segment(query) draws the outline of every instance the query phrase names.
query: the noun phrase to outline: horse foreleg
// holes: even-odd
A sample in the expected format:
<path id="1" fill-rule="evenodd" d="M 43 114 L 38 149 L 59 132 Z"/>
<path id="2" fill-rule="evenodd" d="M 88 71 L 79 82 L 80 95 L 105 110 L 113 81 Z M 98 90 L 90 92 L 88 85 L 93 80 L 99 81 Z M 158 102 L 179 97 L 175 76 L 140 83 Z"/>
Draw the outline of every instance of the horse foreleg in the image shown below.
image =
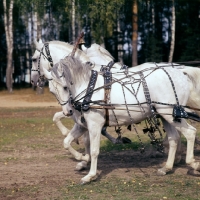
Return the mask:
<path id="1" fill-rule="evenodd" d="M 85 155 L 90 155 L 90 141 L 88 132 L 87 130 L 84 134 L 84 141 L 85 151 Z M 87 167 L 88 162 L 86 161 L 83 161 L 79 162 L 76 166 L 76 170 L 80 171 L 81 170 L 88 168 Z"/>
<path id="2" fill-rule="evenodd" d="M 88 162 L 90 160 L 90 156 L 88 154 L 84 155 L 83 154 L 78 152 L 71 146 L 71 142 L 76 139 L 83 135 L 83 134 L 88 130 L 83 127 L 77 124 L 74 125 L 74 126 L 67 136 L 64 140 L 64 148 L 68 150 L 75 158 L 75 159 Z"/>
<path id="3" fill-rule="evenodd" d="M 90 151 L 91 161 L 90 170 L 88 174 L 81 179 L 81 182 L 82 184 L 87 183 L 91 181 L 96 178 L 97 172 L 97 161 L 99 153 L 100 145 L 100 140 L 101 132 L 104 122 L 104 118 L 100 115 L 97 113 L 96 113 L 93 115 L 91 114 L 87 116 L 89 118 L 85 118 L 87 121 L 87 126 L 89 131 L 90 145 Z M 95 121 L 96 118 L 98 121 L 99 122 Z"/>
<path id="4" fill-rule="evenodd" d="M 67 136 L 67 134 L 71 131 L 65 127 L 60 120 L 64 118 L 68 118 L 63 114 L 63 111 L 59 111 L 61 112 L 56 112 L 53 117 L 53 121 L 57 126 L 61 132 L 63 134 L 61 135 Z"/>

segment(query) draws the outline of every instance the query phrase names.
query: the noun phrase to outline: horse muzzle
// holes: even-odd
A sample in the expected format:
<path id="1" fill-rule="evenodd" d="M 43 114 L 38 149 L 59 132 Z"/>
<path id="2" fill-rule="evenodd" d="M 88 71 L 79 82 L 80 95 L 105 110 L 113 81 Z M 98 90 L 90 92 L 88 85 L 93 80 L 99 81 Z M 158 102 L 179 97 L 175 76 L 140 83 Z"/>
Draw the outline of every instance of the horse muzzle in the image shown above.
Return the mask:
<path id="1" fill-rule="evenodd" d="M 73 115 L 73 111 L 71 110 L 68 111 L 70 112 L 64 112 L 63 110 L 63 114 L 68 117 L 69 117 Z"/>
<path id="2" fill-rule="evenodd" d="M 33 87 L 37 87 L 38 83 L 37 85 L 37 82 L 36 82 L 32 80 L 31 79 L 31 83 Z"/>

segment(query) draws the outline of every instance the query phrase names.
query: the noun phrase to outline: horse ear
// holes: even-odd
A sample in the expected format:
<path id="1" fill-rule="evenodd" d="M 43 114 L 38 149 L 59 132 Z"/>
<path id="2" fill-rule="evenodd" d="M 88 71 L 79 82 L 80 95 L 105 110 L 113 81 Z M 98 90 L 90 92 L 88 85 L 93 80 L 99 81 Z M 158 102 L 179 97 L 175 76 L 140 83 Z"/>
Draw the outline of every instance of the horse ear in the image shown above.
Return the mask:
<path id="1" fill-rule="evenodd" d="M 83 44 L 81 44 L 81 48 L 84 52 L 87 51 L 88 48 Z"/>
<path id="2" fill-rule="evenodd" d="M 38 43 L 37 40 L 34 40 L 34 44 L 37 50 L 40 51 L 43 46 L 42 40 L 40 38 L 41 42 L 39 41 Z"/>
<path id="3" fill-rule="evenodd" d="M 39 40 L 40 41 L 38 42 L 43 44 L 41 37 Z"/>

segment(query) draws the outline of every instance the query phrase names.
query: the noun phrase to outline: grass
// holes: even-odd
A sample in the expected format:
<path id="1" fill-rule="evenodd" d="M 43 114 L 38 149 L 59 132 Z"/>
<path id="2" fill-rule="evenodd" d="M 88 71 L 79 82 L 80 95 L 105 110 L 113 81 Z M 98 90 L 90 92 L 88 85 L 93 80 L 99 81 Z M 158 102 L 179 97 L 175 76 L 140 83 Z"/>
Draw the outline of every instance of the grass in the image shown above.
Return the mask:
<path id="1" fill-rule="evenodd" d="M 73 180 L 67 179 L 63 184 L 54 186 L 58 194 L 55 198 L 44 195 L 42 199 L 60 199 L 65 200 L 70 199 L 102 199 L 129 200 L 133 199 L 140 200 L 158 200 L 162 199 L 179 200 L 196 200 L 200 199 L 199 195 L 200 185 L 200 179 L 197 177 L 175 174 L 171 173 L 164 177 L 160 177 L 153 174 L 149 176 L 139 176 L 138 174 L 132 173 L 129 178 L 125 178 L 113 176 L 105 176 L 98 180 L 84 186 L 76 184 Z M 48 109 L 44 108 L 30 108 L 18 109 L 0 109 L 0 150 L 1 154 L 5 152 L 29 148 L 37 151 L 60 148 L 61 144 L 55 142 L 60 135 L 59 131 L 52 121 L 52 117 L 56 110 L 55 108 Z M 106 153 L 114 151 L 121 151 L 132 150 L 137 151 L 140 146 L 136 133 L 127 131 L 125 127 L 122 131 L 124 136 L 128 137 L 132 140 L 132 144 L 120 145 L 114 145 L 104 139 L 101 140 L 101 153 Z M 38 192 L 41 191 L 43 186 L 40 183 L 31 185 L 25 185 L 15 190 L 11 187 L 5 190 L 0 189 L 0 194 L 9 195 L 15 198 L 15 194 L 26 194 L 33 199 Z M 7 157 L 0 158 L 0 163 L 18 162 L 23 158 L 12 156 L 12 154 Z M 145 145 L 148 147 L 149 143 L 149 139 L 146 135 L 142 134 L 140 136 Z M 70 129 L 73 125 L 73 120 L 68 119 L 63 122 Z M 60 161 L 67 158 L 63 155 L 53 158 Z M 108 128 L 109 133 L 116 137 L 116 134 L 112 128 Z M 141 131 L 144 124 L 136 126 Z M 28 162 L 34 162 L 34 157 L 31 157 Z M 48 143 L 43 143 L 43 139 L 44 137 L 46 142 L 48 137 Z M 81 150 L 80 146 L 75 146 L 76 149 Z M 23 140 L 30 141 L 24 144 Z M 27 146 L 21 146 L 22 144 Z"/>
<path id="2" fill-rule="evenodd" d="M 200 199 L 198 192 L 200 188 L 200 181 L 196 180 L 190 180 L 186 179 L 182 176 L 176 176 L 170 175 L 161 180 L 161 178 L 157 178 L 157 180 L 148 178 L 135 177 L 129 181 L 123 179 L 113 178 L 108 179 L 97 182 L 93 182 L 91 185 L 80 186 L 74 185 L 72 181 L 65 184 L 68 185 L 64 188 L 62 188 L 63 196 L 66 195 L 68 196 L 62 199 L 105 199 L 128 200 L 132 199 L 143 200 L 169 199 L 186 200 L 190 200 Z"/>

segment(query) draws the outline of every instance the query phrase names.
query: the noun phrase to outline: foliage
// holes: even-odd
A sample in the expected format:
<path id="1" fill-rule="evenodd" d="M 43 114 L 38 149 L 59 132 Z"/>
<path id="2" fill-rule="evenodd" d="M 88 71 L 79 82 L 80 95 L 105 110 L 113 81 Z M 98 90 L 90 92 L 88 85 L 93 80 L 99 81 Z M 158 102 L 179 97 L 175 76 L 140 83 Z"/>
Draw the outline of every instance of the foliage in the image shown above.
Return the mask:
<path id="1" fill-rule="evenodd" d="M 42 29 L 43 33 L 42 37 L 43 41 L 55 40 L 59 40 L 68 42 L 72 42 L 72 7 L 71 0 L 14 0 L 14 16 L 13 20 L 14 26 L 14 55 L 13 60 L 14 68 L 14 86 L 25 81 L 25 76 L 31 66 L 32 43 L 36 36 L 37 25 L 33 26 L 35 22 L 34 16 L 36 11 L 41 22 Z M 87 46 L 95 42 L 99 44 L 104 44 L 117 61 L 121 60 L 117 57 L 122 53 L 122 61 L 126 64 L 131 65 L 132 43 L 132 0 L 75 0 L 75 14 L 76 21 L 75 28 L 77 37 L 83 29 L 86 34 Z M 163 1 L 151 0 L 137 0 L 138 4 L 138 65 L 147 61 L 168 61 L 171 38 L 171 10 L 172 2 L 167 0 Z M 199 60 L 200 54 L 200 36 L 200 0 L 194 0 L 190 1 L 184 0 L 175 0 L 176 19 L 175 36 L 175 49 L 173 59 L 174 62 L 182 61 Z M 3 17 L 3 3 L 0 3 L 0 37 L 1 41 L 0 58 L 0 87 L 4 86 L 6 66 L 6 44 Z"/>
<path id="2" fill-rule="evenodd" d="M 88 1 L 82 0 L 78 0 L 80 1 L 75 1 L 76 5 L 77 16 L 80 21 L 82 26 L 87 25 L 91 26 L 91 33 L 94 41 L 98 43 L 102 43 L 104 42 L 104 38 L 107 37 L 112 36 L 114 26 L 117 26 L 117 19 L 119 15 L 120 10 L 124 3 L 124 0 L 111 0 L 113 1 L 105 0 L 86 0 Z M 72 10 L 71 1 L 67 1 L 65 10 L 70 16 Z"/>
<path id="3" fill-rule="evenodd" d="M 117 25 L 117 18 L 119 15 L 120 10 L 124 2 L 123 0 L 115 0 L 111 1 L 107 0 L 94 0 L 96 1 L 91 1 L 91 3 L 89 5 L 90 13 L 89 11 L 89 16 L 91 20 L 92 32 L 92 34 L 97 43 L 101 43 L 105 40 L 102 38 L 109 37 L 113 34 L 113 30 Z"/>
<path id="4" fill-rule="evenodd" d="M 153 62 L 151 61 L 158 62 L 162 62 L 162 43 L 157 40 L 154 36 L 150 36 L 148 37 L 147 38 L 146 42 L 143 46 L 143 50 L 144 54 L 143 60 L 146 62 Z"/>

